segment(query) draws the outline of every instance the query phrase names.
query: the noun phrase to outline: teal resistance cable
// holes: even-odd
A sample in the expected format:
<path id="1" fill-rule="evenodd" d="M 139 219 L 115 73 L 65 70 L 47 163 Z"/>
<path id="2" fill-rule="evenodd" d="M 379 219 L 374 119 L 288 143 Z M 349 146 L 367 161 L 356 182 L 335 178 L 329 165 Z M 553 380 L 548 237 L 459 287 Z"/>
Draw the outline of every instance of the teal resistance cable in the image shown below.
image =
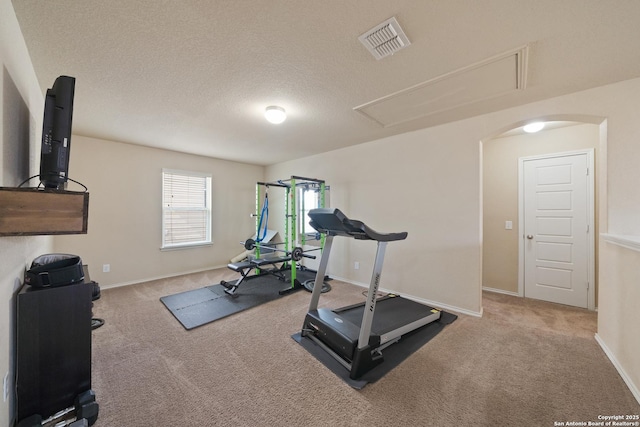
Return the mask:
<path id="1" fill-rule="evenodd" d="M 259 243 L 263 241 L 266 237 L 267 233 L 268 221 L 268 193 L 265 193 L 265 198 L 264 202 L 260 216 L 256 237 L 256 242 Z M 263 219 L 264 221 L 264 230 L 263 227 Z M 262 230 L 262 235 L 260 234 Z"/>

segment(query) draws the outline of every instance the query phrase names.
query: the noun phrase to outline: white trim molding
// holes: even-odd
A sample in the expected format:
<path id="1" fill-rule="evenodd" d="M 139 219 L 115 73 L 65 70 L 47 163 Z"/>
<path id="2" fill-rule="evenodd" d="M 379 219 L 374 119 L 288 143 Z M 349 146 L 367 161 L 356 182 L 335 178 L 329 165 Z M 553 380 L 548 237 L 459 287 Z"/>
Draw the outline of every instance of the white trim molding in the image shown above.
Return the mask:
<path id="1" fill-rule="evenodd" d="M 518 292 L 503 290 L 501 289 L 484 286 L 483 285 L 482 290 L 485 291 L 495 293 L 503 294 L 518 297 L 522 297 Z"/>
<path id="2" fill-rule="evenodd" d="M 600 235 L 606 242 L 614 244 L 628 249 L 633 250 L 640 252 L 640 236 L 630 235 L 621 235 L 605 233 L 601 233 Z"/>
<path id="3" fill-rule="evenodd" d="M 185 275 L 220 269 L 227 269 L 227 264 L 191 270 L 186 271 L 167 275 L 150 277 L 126 282 L 123 282 L 106 285 L 100 285 L 101 289 L 107 289 L 135 285 L 158 280 L 169 279 Z"/>
<path id="4" fill-rule="evenodd" d="M 636 400 L 640 403 L 640 391 L 615 357 L 613 353 L 607 346 L 600 336 L 596 332 L 595 339 L 611 362 L 614 366 L 621 377 L 632 393 Z"/>

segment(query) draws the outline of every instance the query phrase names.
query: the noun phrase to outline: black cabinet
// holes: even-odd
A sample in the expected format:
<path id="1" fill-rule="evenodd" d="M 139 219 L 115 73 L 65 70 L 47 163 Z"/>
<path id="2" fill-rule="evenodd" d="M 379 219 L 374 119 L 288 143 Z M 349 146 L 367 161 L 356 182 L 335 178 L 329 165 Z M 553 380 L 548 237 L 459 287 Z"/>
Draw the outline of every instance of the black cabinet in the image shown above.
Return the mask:
<path id="1" fill-rule="evenodd" d="M 38 289 L 25 285 L 17 295 L 16 372 L 17 406 L 17 421 L 35 414 L 41 415 L 44 419 L 63 409 L 74 405 L 75 398 L 81 393 L 91 389 L 91 326 L 93 285 L 88 283 L 80 283 L 64 286 Z"/>

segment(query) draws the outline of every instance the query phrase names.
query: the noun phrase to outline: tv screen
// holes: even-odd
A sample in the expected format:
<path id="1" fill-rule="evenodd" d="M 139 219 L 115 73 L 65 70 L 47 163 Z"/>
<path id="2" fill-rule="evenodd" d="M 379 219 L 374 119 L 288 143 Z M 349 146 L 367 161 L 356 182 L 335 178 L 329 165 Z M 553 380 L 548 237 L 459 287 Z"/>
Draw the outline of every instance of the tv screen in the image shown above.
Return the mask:
<path id="1" fill-rule="evenodd" d="M 40 170 L 40 180 L 45 188 L 60 190 L 65 188 L 68 177 L 68 172 L 72 123 L 75 77 L 60 76 L 55 81 L 52 87 L 46 91 L 42 136 Z"/>

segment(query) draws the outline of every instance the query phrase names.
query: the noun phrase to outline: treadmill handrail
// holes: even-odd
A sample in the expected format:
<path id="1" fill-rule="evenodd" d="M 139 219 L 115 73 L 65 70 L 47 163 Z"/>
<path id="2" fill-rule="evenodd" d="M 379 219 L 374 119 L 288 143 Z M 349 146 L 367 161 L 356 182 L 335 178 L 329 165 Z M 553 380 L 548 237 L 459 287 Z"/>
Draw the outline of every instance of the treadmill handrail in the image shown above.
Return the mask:
<path id="1" fill-rule="evenodd" d="M 314 229 L 323 234 L 338 236 L 351 237 L 360 240 L 373 240 L 383 242 L 402 240 L 406 239 L 408 232 L 382 233 L 375 231 L 359 220 L 350 219 L 337 208 L 317 208 L 309 211 L 308 215 L 311 219 L 310 224 Z"/>

